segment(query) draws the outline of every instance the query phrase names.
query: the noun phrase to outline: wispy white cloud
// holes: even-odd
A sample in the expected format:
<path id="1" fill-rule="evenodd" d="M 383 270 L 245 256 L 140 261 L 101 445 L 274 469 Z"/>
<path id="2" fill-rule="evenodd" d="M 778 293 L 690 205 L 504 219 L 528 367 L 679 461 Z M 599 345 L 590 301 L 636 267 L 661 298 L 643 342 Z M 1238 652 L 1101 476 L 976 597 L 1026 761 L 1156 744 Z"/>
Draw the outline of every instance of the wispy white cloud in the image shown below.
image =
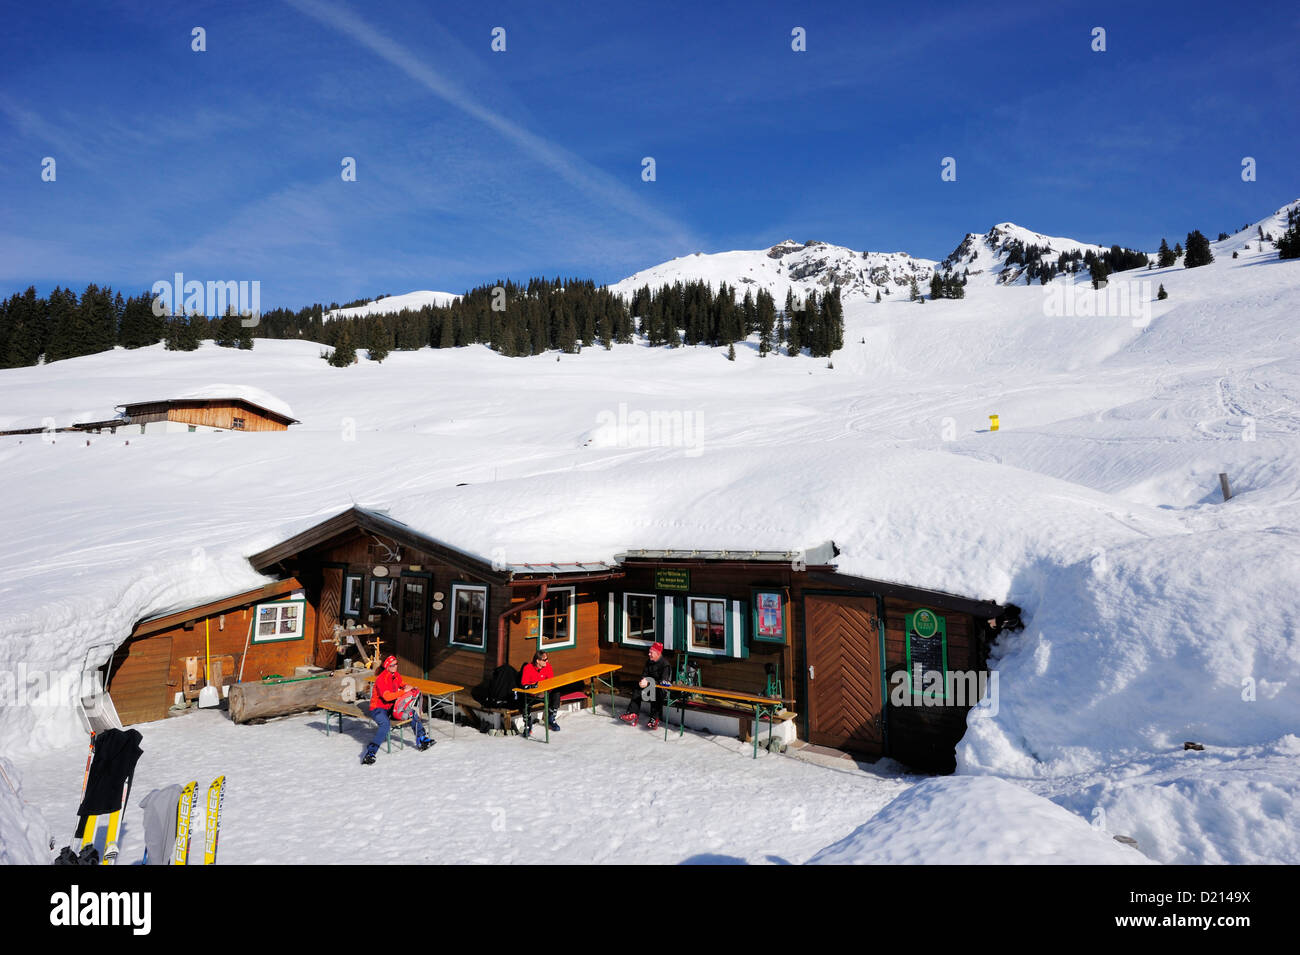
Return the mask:
<path id="1" fill-rule="evenodd" d="M 342 6 L 317 0 L 285 0 L 292 8 L 345 35 L 404 73 L 440 99 L 496 132 L 552 171 L 580 193 L 632 218 L 641 226 L 653 230 L 679 247 L 692 247 L 696 244 L 689 229 L 636 195 L 616 179 L 552 141 L 534 133 L 521 124 L 490 108 L 466 89 L 438 71 L 401 43 L 387 36 Z M 639 171 L 639 157 L 634 157 L 632 169 Z"/>

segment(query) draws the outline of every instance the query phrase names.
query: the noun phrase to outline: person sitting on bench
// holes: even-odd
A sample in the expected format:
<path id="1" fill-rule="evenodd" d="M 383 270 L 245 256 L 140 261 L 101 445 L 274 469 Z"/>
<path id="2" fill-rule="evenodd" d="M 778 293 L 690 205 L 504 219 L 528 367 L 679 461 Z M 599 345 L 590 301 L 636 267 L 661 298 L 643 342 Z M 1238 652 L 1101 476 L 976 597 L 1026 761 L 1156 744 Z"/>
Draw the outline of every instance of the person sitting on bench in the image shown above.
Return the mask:
<path id="1" fill-rule="evenodd" d="M 361 761 L 366 765 L 374 765 L 379 747 L 387 738 L 390 731 L 394 704 L 411 689 L 397 672 L 397 658 L 391 654 L 384 661 L 383 670 L 376 679 L 369 707 L 369 716 L 377 723 L 377 730 Z M 433 745 L 434 741 L 425 735 L 423 726 L 418 714 L 412 710 L 410 718 L 415 734 L 417 750 L 424 751 Z"/>
<path id="2" fill-rule="evenodd" d="M 637 725 L 641 701 L 646 700 L 650 705 L 650 719 L 646 725 L 648 729 L 656 729 L 664 716 L 664 707 L 663 694 L 659 692 L 658 687 L 672 683 L 672 666 L 663 656 L 664 645 L 655 641 L 648 650 L 648 659 L 644 667 L 637 689 L 633 690 L 626 713 L 619 718 L 633 727 Z"/>
<path id="3" fill-rule="evenodd" d="M 545 680 L 552 679 L 554 675 L 547 652 L 540 650 L 533 655 L 532 660 L 523 667 L 520 686 L 530 688 Z M 555 688 L 546 692 L 550 715 L 549 728 L 552 733 L 560 729 L 555 716 L 558 710 L 563 688 Z M 529 735 L 535 719 L 529 714 L 526 719 L 525 736 Z"/>

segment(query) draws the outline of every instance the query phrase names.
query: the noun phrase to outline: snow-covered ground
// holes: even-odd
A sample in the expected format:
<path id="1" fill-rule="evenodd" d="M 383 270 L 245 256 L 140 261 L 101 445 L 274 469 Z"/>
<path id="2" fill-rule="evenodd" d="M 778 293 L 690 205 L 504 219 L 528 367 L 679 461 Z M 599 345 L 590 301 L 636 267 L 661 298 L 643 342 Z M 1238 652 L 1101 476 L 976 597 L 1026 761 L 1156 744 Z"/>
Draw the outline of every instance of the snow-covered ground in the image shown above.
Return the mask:
<path id="1" fill-rule="evenodd" d="M 752 343 L 728 363 L 724 349 L 651 349 L 641 344 L 509 360 L 481 347 L 393 354 L 383 363 L 330 369 L 314 343 L 259 340 L 254 351 L 139 349 L 0 373 L 0 429 L 107 417 L 115 404 L 144 391 L 158 398 L 225 381 L 260 389 L 289 404 L 303 423 L 284 433 L 0 437 L 0 752 L 17 762 L 18 786 L 34 806 L 76 786 L 85 752 L 63 679 L 125 637 L 138 618 L 259 584 L 245 557 L 356 503 L 377 507 L 457 546 L 508 562 L 607 559 L 630 547 L 795 549 L 835 539 L 842 571 L 1019 604 L 1028 626 L 997 647 L 998 715 L 972 723 L 958 751 L 959 774 L 1004 777 L 1109 832 L 1135 836 L 1140 850 L 1158 861 L 1300 862 L 1300 518 L 1300 264 L 1258 249 L 1254 228 L 1216 245 L 1212 266 L 1122 272 L 1100 293 L 1059 279 L 1047 287 L 970 287 L 965 301 L 847 303 L 845 345 L 832 361 L 759 355 Z M 865 824 L 884 799 L 863 795 L 816 840 L 792 840 L 783 858 L 803 859 Z M 259 749 L 295 732 L 291 722 L 228 731 L 261 734 L 257 746 L 230 748 L 224 771 L 257 777 Z M 837 813 L 845 795 L 803 776 L 793 783 L 810 806 Z M 676 426 L 652 435 L 633 426 L 639 413 L 678 413 Z M 684 850 L 756 857 L 762 846 L 724 842 Z M 176 763 L 158 782 L 210 772 Z M 1221 504 L 1218 473 L 1228 472 L 1235 497 Z M 49 824 L 64 826 L 67 813 L 50 802 Z M 232 789 L 229 820 L 243 815 Z"/>
<path id="2" fill-rule="evenodd" d="M 337 309 L 326 313 L 324 318 L 354 318 L 382 314 L 396 313 L 405 310 L 417 311 L 426 306 L 445 307 L 460 297 L 458 294 L 441 291 L 422 290 L 396 295 L 392 295 L 357 306 Z"/>

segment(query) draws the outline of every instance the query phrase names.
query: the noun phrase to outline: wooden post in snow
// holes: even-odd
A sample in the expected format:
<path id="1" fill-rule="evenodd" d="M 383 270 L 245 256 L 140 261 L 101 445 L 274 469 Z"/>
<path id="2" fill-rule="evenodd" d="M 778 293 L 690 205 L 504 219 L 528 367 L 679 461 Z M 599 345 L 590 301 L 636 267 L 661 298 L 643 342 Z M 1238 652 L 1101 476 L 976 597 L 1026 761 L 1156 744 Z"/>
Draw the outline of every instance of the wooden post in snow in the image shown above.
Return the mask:
<path id="1" fill-rule="evenodd" d="M 1230 499 L 1231 494 L 1227 472 L 1220 472 L 1219 477 L 1224 502 L 1226 502 Z"/>

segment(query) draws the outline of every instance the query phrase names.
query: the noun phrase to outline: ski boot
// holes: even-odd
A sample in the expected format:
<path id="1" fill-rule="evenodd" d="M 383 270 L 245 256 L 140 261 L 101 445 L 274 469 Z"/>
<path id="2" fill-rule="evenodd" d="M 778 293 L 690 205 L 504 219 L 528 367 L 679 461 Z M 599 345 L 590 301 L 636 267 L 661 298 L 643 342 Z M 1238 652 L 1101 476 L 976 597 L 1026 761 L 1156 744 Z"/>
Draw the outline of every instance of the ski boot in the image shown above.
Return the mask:
<path id="1" fill-rule="evenodd" d="M 373 744 L 370 744 L 361 760 L 362 765 L 373 765 L 376 761 L 376 755 L 378 747 Z"/>
<path id="2" fill-rule="evenodd" d="M 424 737 L 416 741 L 416 747 L 418 751 L 423 752 L 432 747 L 436 743 L 433 739 L 428 737 Z"/>
<path id="3" fill-rule="evenodd" d="M 649 730 L 655 730 L 659 725 L 659 720 L 655 718 L 651 717 L 646 724 L 646 728 Z"/>
<path id="4" fill-rule="evenodd" d="M 635 727 L 638 722 L 638 714 L 634 713 L 625 713 L 619 719 L 631 726 Z"/>

